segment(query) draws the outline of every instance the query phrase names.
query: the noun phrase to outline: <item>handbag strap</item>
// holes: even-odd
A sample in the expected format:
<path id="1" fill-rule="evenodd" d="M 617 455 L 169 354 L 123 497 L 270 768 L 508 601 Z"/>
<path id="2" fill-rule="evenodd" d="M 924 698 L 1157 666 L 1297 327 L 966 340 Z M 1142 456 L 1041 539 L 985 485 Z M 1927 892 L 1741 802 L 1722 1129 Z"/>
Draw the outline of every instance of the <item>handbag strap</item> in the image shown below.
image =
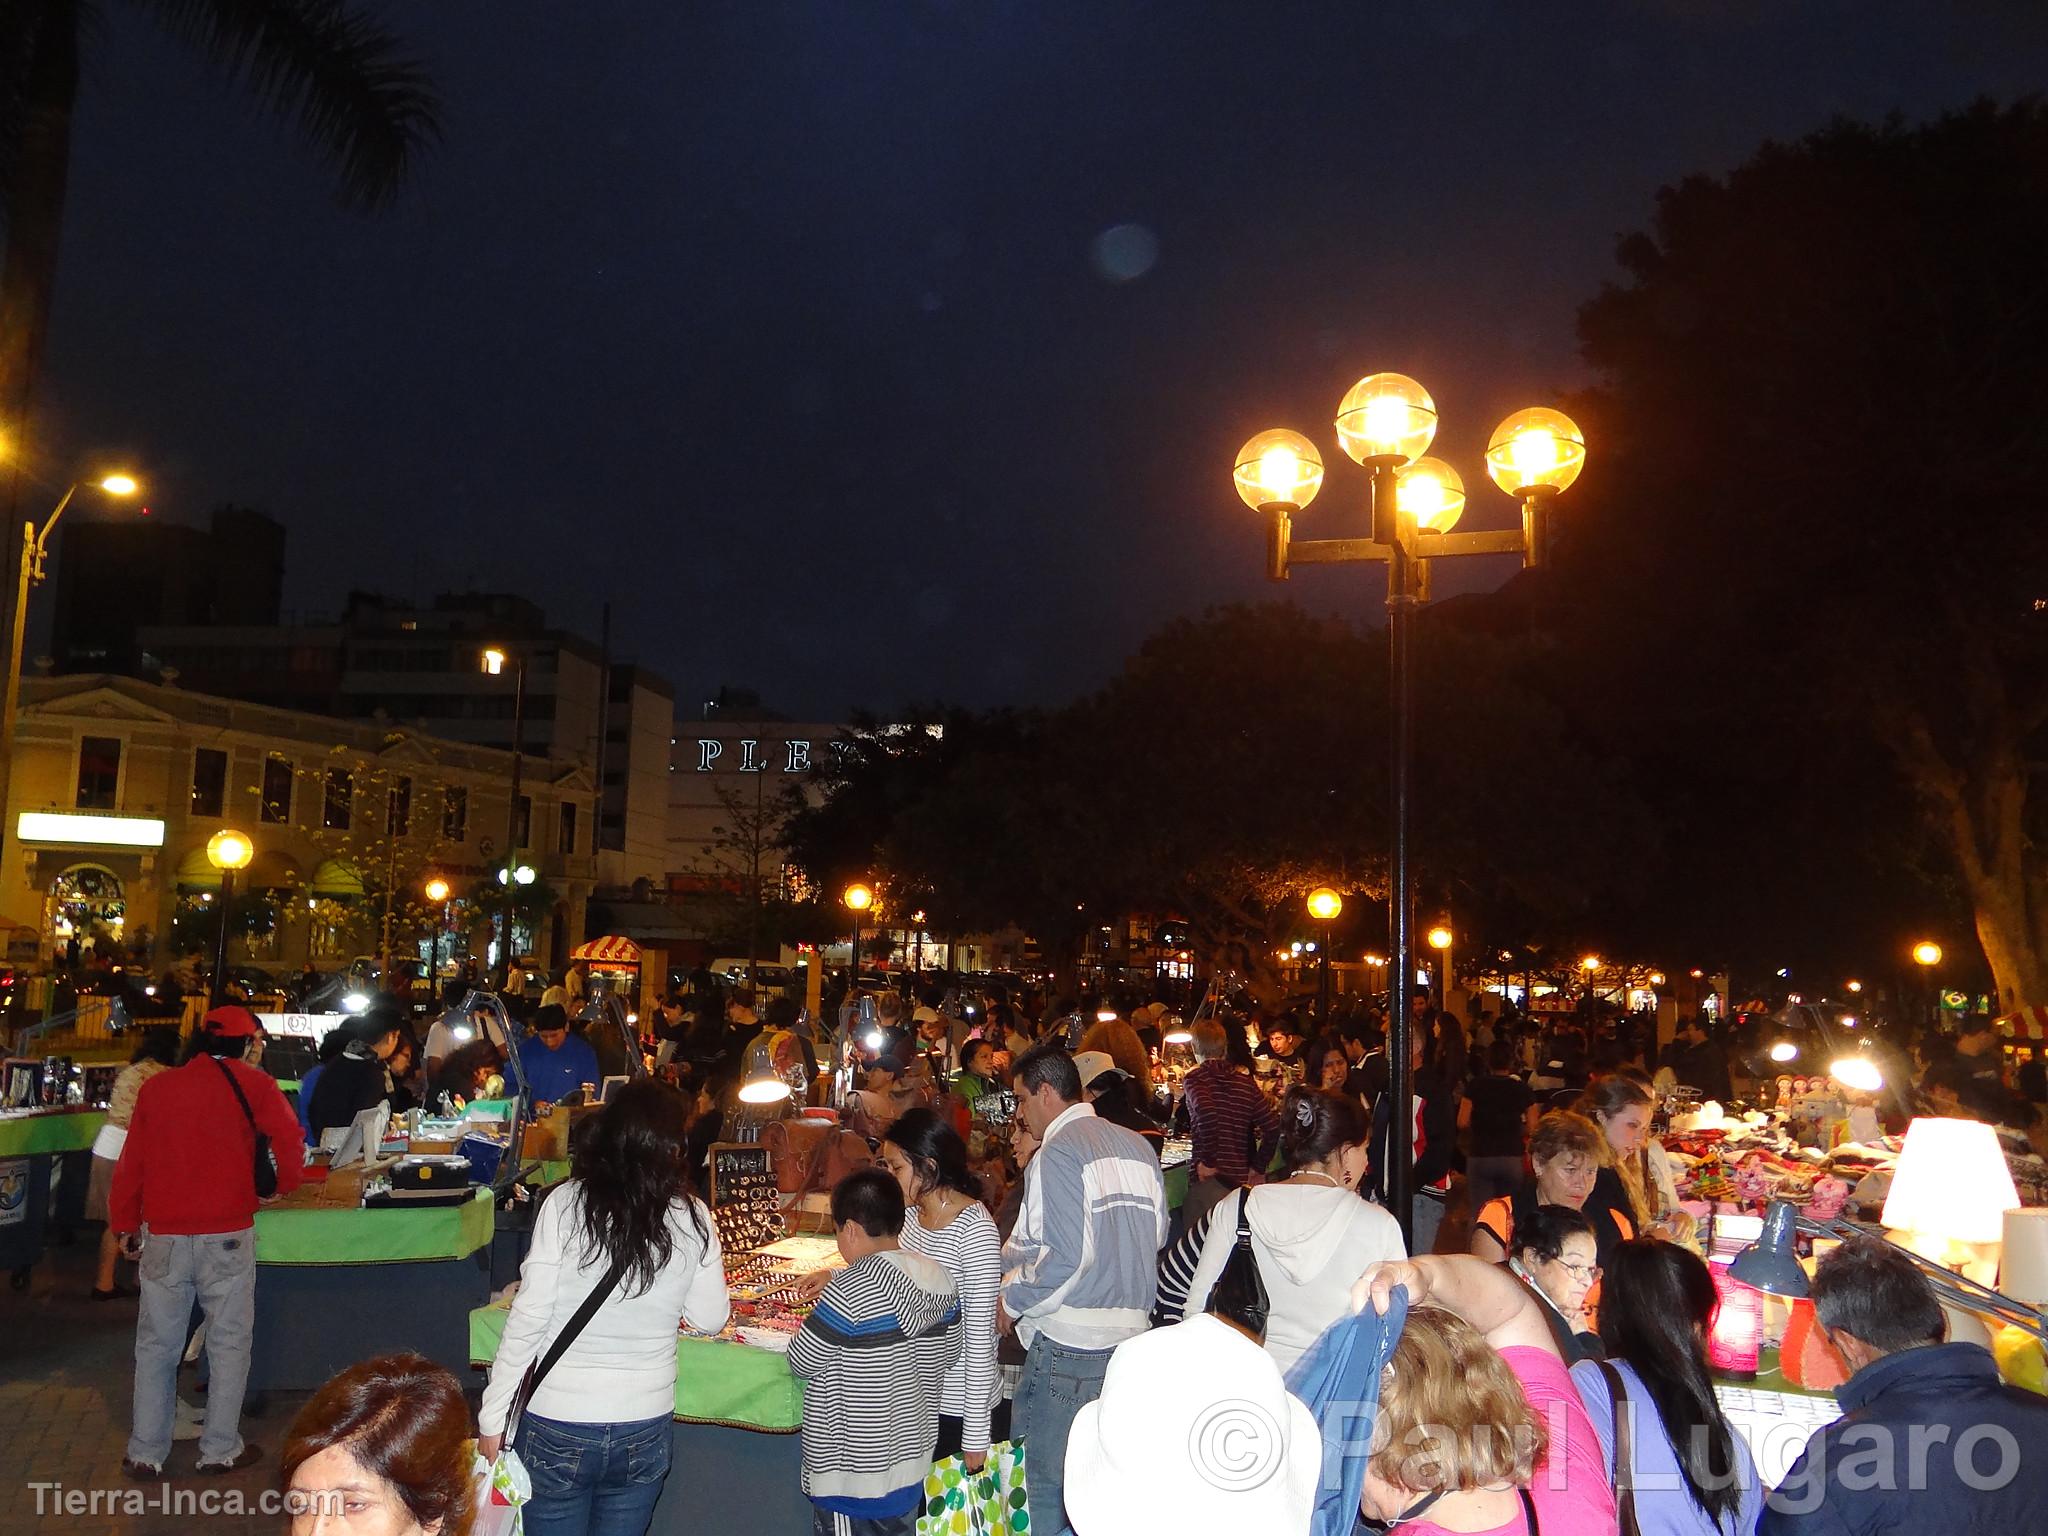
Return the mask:
<path id="1" fill-rule="evenodd" d="M 260 1137 L 261 1133 L 254 1118 L 253 1111 L 243 1090 L 225 1061 L 218 1057 L 209 1057 L 225 1076 L 252 1130 Z"/>
<path id="2" fill-rule="evenodd" d="M 1248 1223 L 1247 1203 L 1250 1191 L 1249 1186 L 1240 1188 L 1236 1222 L 1236 1245 L 1250 1247 L 1251 1233 Z"/>
<path id="3" fill-rule="evenodd" d="M 1635 1505 L 1632 1469 L 1632 1415 L 1629 1395 L 1623 1377 L 1615 1365 L 1605 1359 L 1595 1362 L 1607 1383 L 1612 1401 L 1614 1429 L 1614 1483 L 1621 1536 L 1641 1536 Z"/>
<path id="4" fill-rule="evenodd" d="M 537 1387 L 616 1288 L 623 1274 L 624 1262 L 616 1258 L 597 1286 L 591 1291 L 563 1329 L 553 1340 L 535 1368 L 530 1385 Z"/>

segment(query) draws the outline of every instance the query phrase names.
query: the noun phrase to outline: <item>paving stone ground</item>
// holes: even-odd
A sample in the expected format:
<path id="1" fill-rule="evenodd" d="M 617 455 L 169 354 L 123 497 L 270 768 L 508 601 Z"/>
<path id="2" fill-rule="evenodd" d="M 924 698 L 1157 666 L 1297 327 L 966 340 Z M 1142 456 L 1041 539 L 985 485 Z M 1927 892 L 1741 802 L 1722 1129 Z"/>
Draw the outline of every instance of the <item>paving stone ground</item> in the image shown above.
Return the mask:
<path id="1" fill-rule="evenodd" d="M 234 1475 L 201 1478 L 192 1474 L 197 1442 L 177 1443 L 170 1459 L 171 1481 L 152 1487 L 125 1482 L 119 1470 L 129 1430 L 136 1303 L 130 1298 L 99 1304 L 88 1299 L 98 1229 L 87 1228 L 72 1247 L 50 1247 L 24 1294 L 0 1285 L 0 1536 L 280 1536 L 290 1524 L 281 1514 L 263 1513 L 257 1501 L 275 1484 L 283 1432 L 306 1394 L 271 1394 L 260 1416 L 244 1416 L 242 1434 L 266 1452 L 260 1463 Z M 179 1381 L 186 1401 L 201 1405 L 188 1370 Z M 145 1510 L 130 1506 L 135 1497 L 153 1501 Z"/>

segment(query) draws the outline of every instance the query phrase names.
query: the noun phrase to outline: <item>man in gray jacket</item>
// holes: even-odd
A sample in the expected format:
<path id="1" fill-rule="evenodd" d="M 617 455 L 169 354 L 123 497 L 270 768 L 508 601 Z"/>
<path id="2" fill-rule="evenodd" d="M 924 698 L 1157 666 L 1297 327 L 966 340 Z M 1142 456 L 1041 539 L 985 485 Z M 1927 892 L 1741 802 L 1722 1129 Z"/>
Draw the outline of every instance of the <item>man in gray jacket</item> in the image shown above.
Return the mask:
<path id="1" fill-rule="evenodd" d="M 1146 1330 L 1156 1297 L 1158 1252 L 1168 1236 L 1168 1216 L 1160 1164 L 1143 1138 L 1099 1118 L 1082 1099 L 1082 1085 L 1072 1056 L 1049 1042 L 1024 1053 L 1013 1071 L 1019 1117 L 1042 1145 L 1027 1169 L 1018 1221 L 1004 1250 L 999 1322 L 1015 1329 L 1028 1354 L 1015 1402 L 1015 1430 L 1028 1449 L 1027 1489 L 1032 1530 L 1047 1536 L 1065 1536 L 1069 1529 L 1062 1498 L 1066 1444 L 1077 1411 L 1099 1396 L 1111 1353 L 1119 1343 Z"/>

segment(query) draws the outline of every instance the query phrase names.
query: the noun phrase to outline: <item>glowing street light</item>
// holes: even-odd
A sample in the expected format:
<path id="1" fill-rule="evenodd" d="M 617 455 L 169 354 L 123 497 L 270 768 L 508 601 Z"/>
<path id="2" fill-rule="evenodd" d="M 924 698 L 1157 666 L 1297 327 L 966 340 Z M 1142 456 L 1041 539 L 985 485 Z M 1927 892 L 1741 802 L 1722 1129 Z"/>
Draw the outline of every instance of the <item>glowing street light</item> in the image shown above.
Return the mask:
<path id="1" fill-rule="evenodd" d="M 1332 1006 L 1332 988 L 1329 959 L 1332 942 L 1331 926 L 1343 909 L 1342 897 L 1334 888 L 1322 886 L 1310 891 L 1305 903 L 1310 916 L 1323 924 L 1323 940 L 1320 946 L 1310 945 L 1318 954 L 1318 990 L 1317 1023 L 1319 1029 L 1326 1027 Z"/>
<path id="2" fill-rule="evenodd" d="M 1592 954 L 1588 954 L 1581 959 L 1579 963 L 1582 970 L 1590 975 L 1600 969 L 1602 962 L 1599 956 Z"/>
<path id="3" fill-rule="evenodd" d="M 1938 943 L 1923 940 L 1915 945 L 1912 950 L 1912 959 L 1920 966 L 1930 968 L 1939 964 L 1943 957 L 1943 950 Z"/>
<path id="4" fill-rule="evenodd" d="M 108 473 L 95 482 L 76 481 L 69 486 L 39 529 L 33 520 L 24 520 L 16 574 L 17 580 L 4 703 L 0 708 L 0 808 L 10 803 L 12 770 L 28 609 L 32 585 L 44 579 L 49 536 L 79 490 L 88 486 L 111 496 L 129 497 L 140 489 L 135 477 L 125 473 Z"/>
<path id="5" fill-rule="evenodd" d="M 448 923 L 447 905 L 452 889 L 444 878 L 433 876 L 424 885 L 424 893 L 430 903 L 441 908 L 436 925 L 430 935 L 430 961 L 429 980 L 430 990 L 439 986 L 439 960 L 441 936 Z"/>
<path id="6" fill-rule="evenodd" d="M 1439 951 L 1446 951 L 1451 947 L 1453 940 L 1453 933 L 1448 927 L 1438 926 L 1431 929 L 1427 936 L 1429 946 Z"/>
<path id="7" fill-rule="evenodd" d="M 508 803 L 503 869 L 499 872 L 500 883 L 509 887 L 516 878 L 517 858 L 520 840 L 519 809 L 522 797 L 524 696 L 527 670 L 525 652 L 499 646 L 486 646 L 479 651 L 480 669 L 485 676 L 499 677 L 509 665 L 514 673 L 512 759 L 510 797 Z M 510 979 L 512 938 L 511 901 L 504 902 L 498 914 L 498 950 L 500 985 Z M 518 883 L 531 884 L 531 873 Z"/>
<path id="8" fill-rule="evenodd" d="M 1324 479 L 1323 459 L 1308 439 L 1283 428 L 1262 432 L 1245 443 L 1233 461 L 1233 482 L 1239 497 L 1265 519 L 1268 575 L 1284 581 L 1295 564 L 1381 563 L 1388 567 L 1391 787 L 1391 970 L 1388 1092 L 1397 1104 L 1411 1096 L 1409 1038 L 1416 967 L 1408 838 L 1412 756 L 1411 627 L 1414 611 L 1429 600 L 1431 560 L 1467 555 L 1519 555 L 1529 568 L 1544 563 L 1549 506 L 1580 472 L 1587 452 L 1583 433 L 1563 413 L 1542 409 L 1520 412 L 1502 422 L 1489 441 L 1488 473 L 1523 506 L 1517 530 L 1454 532 L 1467 500 L 1462 477 L 1449 463 L 1425 457 L 1436 436 L 1439 415 L 1433 398 L 1417 380 L 1399 373 L 1375 373 L 1359 380 L 1341 399 L 1334 424 L 1340 448 L 1368 472 L 1372 536 L 1294 542 L 1291 522 L 1315 499 Z M 1386 1184 L 1391 1207 L 1406 1239 L 1412 1228 L 1412 1133 L 1401 1116 L 1401 1133 L 1389 1138 Z"/>
<path id="9" fill-rule="evenodd" d="M 1860 994 L 1863 990 L 1863 984 L 1858 980 L 1851 979 L 1845 983 L 1846 990 L 1853 994 Z"/>
<path id="10" fill-rule="evenodd" d="M 214 964 L 209 983 L 209 1009 L 220 1007 L 224 999 L 227 947 L 235 873 L 248 867 L 254 857 L 253 843 L 247 835 L 232 829 L 222 829 L 211 836 L 206 846 L 207 861 L 220 873 L 220 888 L 218 912 L 219 925 L 217 933 Z"/>
<path id="11" fill-rule="evenodd" d="M 868 884 L 855 882 L 848 885 L 842 893 L 842 902 L 852 915 L 852 943 L 849 988 L 849 995 L 857 985 L 860 973 L 860 940 L 861 914 L 873 907 L 874 891 Z"/>

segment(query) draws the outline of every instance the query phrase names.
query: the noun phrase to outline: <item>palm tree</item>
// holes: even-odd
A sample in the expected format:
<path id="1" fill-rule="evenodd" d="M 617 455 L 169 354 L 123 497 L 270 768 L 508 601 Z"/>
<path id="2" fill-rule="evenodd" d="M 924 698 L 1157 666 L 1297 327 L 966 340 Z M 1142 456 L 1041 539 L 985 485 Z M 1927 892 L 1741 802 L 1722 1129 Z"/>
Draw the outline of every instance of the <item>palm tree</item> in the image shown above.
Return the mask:
<path id="1" fill-rule="evenodd" d="M 301 137 L 332 167 L 343 206 L 372 211 L 390 200 L 438 128 L 438 100 L 420 65 L 401 56 L 399 39 L 343 0 L 122 0 L 128 8 L 146 13 L 272 115 L 294 122 Z M 4 266 L 0 266 L 0 448 L 19 465 L 55 287 L 81 52 L 103 19 L 101 0 L 0 0 L 0 220 L 4 220 Z"/>

